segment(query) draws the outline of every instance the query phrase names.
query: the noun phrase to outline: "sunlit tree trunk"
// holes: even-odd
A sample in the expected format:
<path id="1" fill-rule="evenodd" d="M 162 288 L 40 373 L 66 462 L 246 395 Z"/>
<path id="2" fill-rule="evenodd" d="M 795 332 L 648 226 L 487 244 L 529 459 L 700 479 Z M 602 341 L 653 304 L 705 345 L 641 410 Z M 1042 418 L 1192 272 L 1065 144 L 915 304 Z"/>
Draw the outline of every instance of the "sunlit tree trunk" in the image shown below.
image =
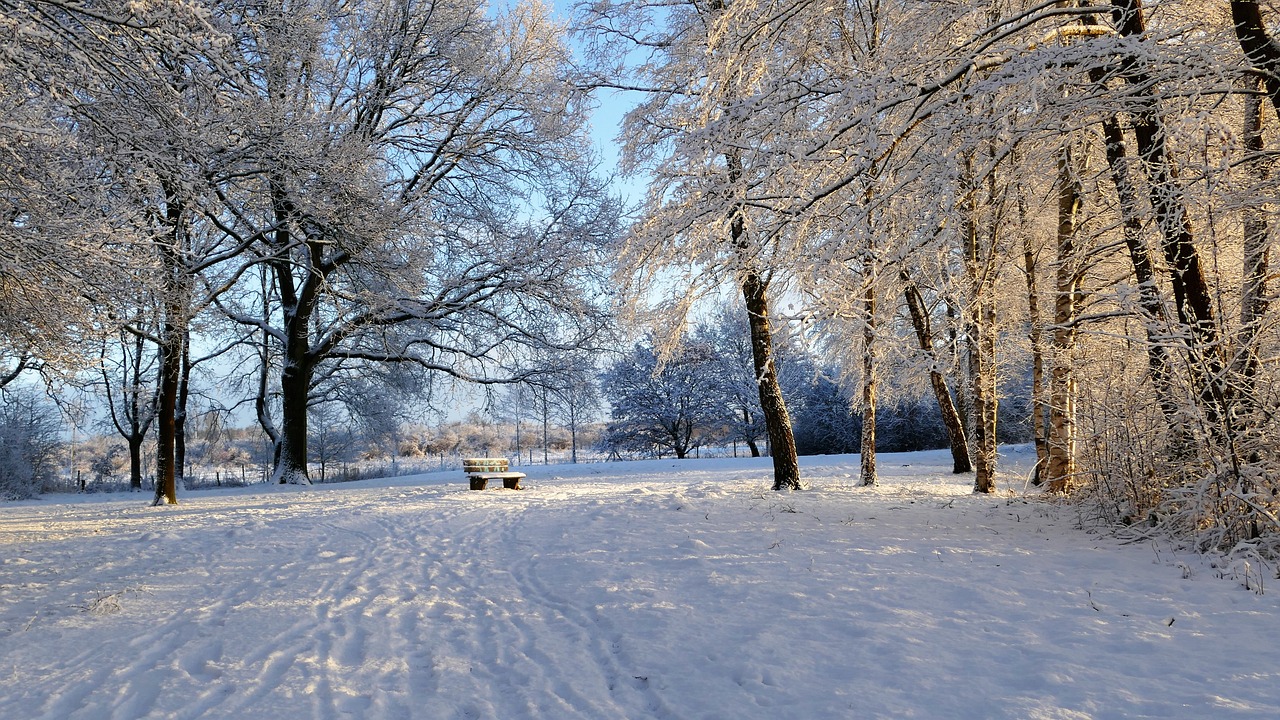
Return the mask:
<path id="1" fill-rule="evenodd" d="M 778 380 L 767 296 L 768 281 L 756 272 L 744 273 L 741 284 L 750 324 L 753 356 L 762 410 L 769 439 L 774 469 L 774 490 L 797 489 L 801 486 L 797 452 L 790 417 Z"/>
<path id="2" fill-rule="evenodd" d="M 1045 475 L 1051 492 L 1065 492 L 1076 475 L 1076 391 L 1075 364 L 1076 324 L 1081 290 L 1080 249 L 1078 245 L 1078 221 L 1082 200 L 1082 193 L 1075 156 L 1068 139 L 1059 150 L 1058 165 L 1058 199 L 1057 254 L 1055 272 L 1056 280 L 1050 380 L 1048 455 Z"/>
<path id="3" fill-rule="evenodd" d="M 965 330 L 967 338 L 974 452 L 975 492 L 986 493 L 994 492 L 997 452 L 996 432 L 998 404 L 996 362 L 996 309 L 993 291 L 997 269 L 994 260 L 995 227 L 981 228 L 978 206 L 979 190 L 972 181 L 972 157 L 966 157 L 964 172 L 968 193 L 963 205 L 965 216 L 963 226 L 963 256 L 969 288 L 968 306 L 965 312 Z"/>
<path id="4" fill-rule="evenodd" d="M 863 352 L 862 403 L 863 417 L 860 448 L 860 486 L 871 486 L 877 483 L 876 462 L 876 446 L 877 373 L 876 360 L 877 343 L 876 332 L 876 298 L 874 264 L 874 253 L 869 250 L 864 264 L 863 317 Z"/>

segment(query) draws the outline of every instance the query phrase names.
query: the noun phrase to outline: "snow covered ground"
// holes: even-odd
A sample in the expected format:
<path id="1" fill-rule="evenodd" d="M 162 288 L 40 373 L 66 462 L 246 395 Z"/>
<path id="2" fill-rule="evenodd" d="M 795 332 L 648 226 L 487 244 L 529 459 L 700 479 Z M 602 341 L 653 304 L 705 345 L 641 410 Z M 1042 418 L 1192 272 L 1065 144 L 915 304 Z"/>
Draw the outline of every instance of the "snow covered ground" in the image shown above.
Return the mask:
<path id="1" fill-rule="evenodd" d="M 768 460 L 659 461 L 532 468 L 525 491 L 467 491 L 460 472 L 299 489 L 274 487 L 186 493 L 177 507 L 151 508 L 137 495 L 66 497 L 0 506 L 0 718 L 198 718 L 804 718 L 1280 718 L 1280 581 L 1261 596 L 1200 558 L 1081 530 L 1073 510 L 1021 497 L 1025 449 L 1004 459 L 1013 496 L 972 496 L 971 476 L 951 477 L 944 452 L 881 456 L 882 487 L 856 489 L 857 456 L 806 458 L 807 491 L 771 493 Z"/>

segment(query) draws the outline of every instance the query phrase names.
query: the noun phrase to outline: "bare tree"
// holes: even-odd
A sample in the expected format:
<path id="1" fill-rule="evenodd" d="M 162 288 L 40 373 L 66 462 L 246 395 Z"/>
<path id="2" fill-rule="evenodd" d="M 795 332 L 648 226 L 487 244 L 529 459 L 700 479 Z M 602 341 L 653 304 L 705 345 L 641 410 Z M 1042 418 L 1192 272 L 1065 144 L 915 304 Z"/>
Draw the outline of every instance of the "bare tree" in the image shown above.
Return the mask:
<path id="1" fill-rule="evenodd" d="M 370 3 L 352 15 L 320 2 L 309 10 L 334 21 L 317 26 L 301 8 L 269 8 L 274 21 L 262 35 L 247 25 L 233 28 L 253 50 L 238 60 L 261 82 L 244 101 L 252 109 L 241 121 L 270 120 L 259 128 L 245 127 L 246 153 L 258 170 L 220 189 L 223 213 L 210 219 L 229 235 L 257 245 L 258 261 L 269 269 L 270 288 L 259 299 L 270 315 L 224 302 L 230 317 L 264 332 L 280 350 L 277 481 L 307 483 L 306 411 L 318 379 L 363 362 L 405 362 L 482 383 L 518 379 L 520 372 L 500 366 L 521 356 L 520 347 L 567 347 L 585 342 L 599 329 L 600 309 L 579 290 L 592 281 L 600 252 L 613 231 L 617 209 L 593 178 L 582 134 L 581 96 L 570 83 L 567 51 L 544 11 L 525 5 L 491 19 L 471 3 Z"/>

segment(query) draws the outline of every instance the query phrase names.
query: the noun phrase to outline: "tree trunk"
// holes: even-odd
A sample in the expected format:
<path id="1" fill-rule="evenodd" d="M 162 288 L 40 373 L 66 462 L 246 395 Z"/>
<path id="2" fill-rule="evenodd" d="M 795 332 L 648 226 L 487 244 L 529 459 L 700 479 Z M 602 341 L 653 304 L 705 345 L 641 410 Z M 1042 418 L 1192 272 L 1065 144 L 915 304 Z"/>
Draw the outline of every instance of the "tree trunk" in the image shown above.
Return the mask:
<path id="1" fill-rule="evenodd" d="M 1241 311 L 1241 324 L 1235 370 L 1244 382 L 1249 405 L 1253 406 L 1251 388 L 1259 363 L 1257 344 L 1259 326 L 1269 307 L 1267 292 L 1267 276 L 1269 265 L 1269 226 L 1266 209 L 1251 203 L 1243 209 L 1243 261 Z M 1260 185 L 1269 179 L 1269 161 L 1264 156 L 1263 119 L 1260 96 L 1252 94 L 1245 96 L 1244 131 L 1245 148 L 1247 155 L 1244 166 L 1254 182 Z M 1244 412 L 1251 412 L 1253 407 L 1247 407 Z"/>
<path id="2" fill-rule="evenodd" d="M 970 190 L 966 204 L 964 259 L 970 287 L 969 305 L 966 311 L 966 329 L 972 402 L 975 480 L 974 491 L 981 493 L 994 492 L 997 454 L 996 434 L 998 406 L 995 341 L 996 307 L 992 295 L 996 270 L 994 263 L 994 234 L 984 238 L 979 229 L 977 189 L 970 181 Z M 965 158 L 965 178 L 972 178 L 972 158 Z"/>
<path id="3" fill-rule="evenodd" d="M 1185 424 L 1178 418 L 1178 410 L 1172 396 L 1166 346 L 1170 324 L 1147 244 L 1142 236 L 1144 223 L 1138 208 L 1137 194 L 1130 172 L 1126 143 L 1118 118 L 1111 116 L 1102 122 L 1106 155 L 1113 184 L 1116 188 L 1123 233 L 1139 294 L 1139 306 L 1142 312 L 1147 336 L 1148 364 L 1155 393 L 1163 415 L 1178 436 L 1185 434 L 1180 428 Z M 1094 82 L 1101 82 L 1101 76 L 1094 76 Z"/>
<path id="4" fill-rule="evenodd" d="M 1036 254 L 1032 244 L 1032 235 L 1024 232 L 1024 268 L 1028 293 L 1029 339 L 1032 356 L 1032 415 L 1033 439 L 1037 460 L 1032 477 L 1032 484 L 1038 486 L 1043 483 L 1042 475 L 1048 463 L 1048 444 L 1045 425 L 1046 421 L 1045 356 L 1042 321 L 1040 317 Z"/>
<path id="5" fill-rule="evenodd" d="M 176 417 L 189 303 L 186 272 L 183 266 L 181 253 L 186 246 L 185 213 L 176 193 L 166 185 L 166 241 L 158 243 L 164 281 L 163 296 L 163 317 L 161 323 L 159 354 L 159 382 L 157 408 L 157 473 L 153 505 L 177 504 L 176 485 L 177 477 L 175 447 L 177 428 Z"/>
<path id="6" fill-rule="evenodd" d="M 866 285 L 863 300 L 864 311 L 863 326 L 863 385 L 862 392 L 863 418 L 860 449 L 860 486 L 873 486 L 877 483 L 876 462 L 876 413 L 877 397 L 875 353 L 876 347 L 876 323 L 875 319 L 876 303 L 874 276 L 870 266 L 874 261 L 869 257 L 864 267 Z"/>
<path id="7" fill-rule="evenodd" d="M 130 461 L 130 486 L 131 490 L 142 490 L 142 448 L 145 441 L 145 435 L 139 434 L 134 434 L 127 439 Z"/>
<path id="8" fill-rule="evenodd" d="M 1067 491 L 1076 474 L 1076 381 L 1074 373 L 1076 332 L 1075 323 L 1078 310 L 1080 287 L 1079 249 L 1077 245 L 1077 233 L 1082 191 L 1072 149 L 1065 142 L 1058 154 L 1058 211 L 1056 277 L 1050 382 L 1048 460 L 1046 478 L 1050 492 L 1062 493 Z"/>
<path id="9" fill-rule="evenodd" d="M 1263 19 L 1259 3 L 1254 0 L 1232 0 L 1231 5 L 1234 26 L 1238 41 L 1247 60 L 1264 77 L 1267 94 L 1280 118 L 1280 46 L 1268 34 Z"/>
<path id="10" fill-rule="evenodd" d="M 308 420 L 307 416 L 308 400 L 312 369 L 307 358 L 298 356 L 306 353 L 296 352 L 290 353 L 286 347 L 286 359 L 281 375 L 281 439 L 273 479 L 277 484 L 311 484 L 308 469 Z"/>
<path id="11" fill-rule="evenodd" d="M 737 251 L 741 267 L 740 281 L 749 322 L 754 369 L 774 467 L 774 490 L 797 489 L 801 487 L 797 453 L 790 417 L 778 380 L 774 354 L 767 293 L 769 282 L 756 266 L 747 244 L 745 218 L 740 207 L 732 216 L 730 224 L 730 238 L 733 248 Z M 741 158 L 730 152 L 726 157 L 730 181 L 734 182 L 742 176 Z"/>
<path id="12" fill-rule="evenodd" d="M 296 242 L 291 229 L 294 209 L 282 182 L 275 181 L 270 188 L 277 225 L 271 245 L 278 255 L 270 261 L 283 319 L 283 338 L 281 379 L 281 419 L 276 461 L 273 478 L 276 483 L 309 485 L 307 436 L 309 393 L 315 364 L 310 345 L 311 318 L 325 277 L 324 269 L 320 265 L 325 247 L 320 243 L 303 241 L 306 273 L 299 284 L 294 280 L 295 262 L 290 256 Z"/>
<path id="13" fill-rule="evenodd" d="M 997 381 L 995 362 L 995 334 L 994 327 L 996 316 L 994 300 L 988 297 L 981 297 L 970 311 L 970 368 L 975 419 L 974 428 L 975 492 L 986 493 L 994 492 L 996 486 L 995 479 L 997 451 L 996 429 L 998 408 Z"/>
<path id="14" fill-rule="evenodd" d="M 742 279 L 742 289 L 749 320 L 753 356 L 762 412 L 764 416 L 774 467 L 774 490 L 799 489 L 801 485 L 797 453 L 789 414 L 778 380 L 775 362 L 767 296 L 768 282 L 754 272 L 747 272 Z"/>
<path id="15" fill-rule="evenodd" d="M 175 414 L 181 365 L 181 350 L 175 344 L 179 336 L 174 325 L 166 318 L 162 332 L 164 341 L 160 349 L 160 366 L 157 411 L 157 444 L 155 498 L 152 505 L 176 504 L 175 437 L 176 433 Z"/>
<path id="16" fill-rule="evenodd" d="M 1139 156 L 1148 181 L 1151 205 L 1162 236 L 1163 253 L 1169 268 L 1179 321 L 1190 330 L 1187 344 L 1201 405 L 1211 428 L 1221 430 L 1220 423 L 1230 419 L 1224 411 L 1228 389 L 1223 386 L 1221 352 L 1217 324 L 1212 307 L 1213 300 L 1194 242 L 1194 237 L 1176 172 L 1168 156 L 1167 138 L 1152 80 L 1139 66 L 1141 59 L 1130 56 L 1122 59 L 1122 75 L 1132 88 L 1137 102 L 1133 114 L 1133 127 Z M 1112 0 L 1119 32 L 1124 37 L 1140 38 L 1145 32 L 1145 21 L 1140 0 Z"/>
<path id="17" fill-rule="evenodd" d="M 910 277 L 909 272 L 904 268 L 900 274 L 904 287 L 904 294 L 918 342 L 930 365 L 929 373 L 931 385 L 948 438 L 953 462 L 953 474 L 970 473 L 972 467 L 964 423 L 954 403 L 944 376 L 939 369 L 939 364 L 932 336 L 931 321 L 921 293 Z"/>

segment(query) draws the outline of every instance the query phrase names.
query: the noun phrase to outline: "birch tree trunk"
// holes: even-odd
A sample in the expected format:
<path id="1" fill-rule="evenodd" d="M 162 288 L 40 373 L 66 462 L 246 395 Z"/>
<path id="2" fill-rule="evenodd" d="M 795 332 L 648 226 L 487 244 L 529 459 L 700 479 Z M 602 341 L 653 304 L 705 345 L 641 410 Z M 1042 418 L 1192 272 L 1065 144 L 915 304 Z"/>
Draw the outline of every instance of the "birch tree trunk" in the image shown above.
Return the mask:
<path id="1" fill-rule="evenodd" d="M 968 193 L 965 203 L 963 256 L 969 288 L 968 306 L 965 313 L 965 327 L 968 344 L 968 361 L 972 402 L 975 483 L 974 492 L 994 493 L 997 451 L 996 427 L 998 407 L 995 336 L 996 309 L 993 295 L 996 267 L 994 260 L 995 227 L 981 228 L 978 200 L 979 189 L 972 181 L 972 157 L 966 157 L 964 171 Z"/>
<path id="2" fill-rule="evenodd" d="M 1048 456 L 1046 478 L 1050 492 L 1065 493 L 1076 474 L 1076 380 L 1074 372 L 1075 362 L 1076 327 L 1080 290 L 1080 263 L 1077 233 L 1082 193 L 1074 152 L 1067 140 L 1059 150 L 1058 165 L 1058 209 L 1056 276 L 1050 381 Z"/>
<path id="3" fill-rule="evenodd" d="M 876 326 L 876 303 L 875 274 L 873 270 L 874 252 L 869 250 L 864 266 L 863 315 L 863 376 L 862 399 L 863 418 L 860 447 L 860 486 L 872 486 L 877 483 L 876 460 L 876 411 L 877 407 Z"/>

